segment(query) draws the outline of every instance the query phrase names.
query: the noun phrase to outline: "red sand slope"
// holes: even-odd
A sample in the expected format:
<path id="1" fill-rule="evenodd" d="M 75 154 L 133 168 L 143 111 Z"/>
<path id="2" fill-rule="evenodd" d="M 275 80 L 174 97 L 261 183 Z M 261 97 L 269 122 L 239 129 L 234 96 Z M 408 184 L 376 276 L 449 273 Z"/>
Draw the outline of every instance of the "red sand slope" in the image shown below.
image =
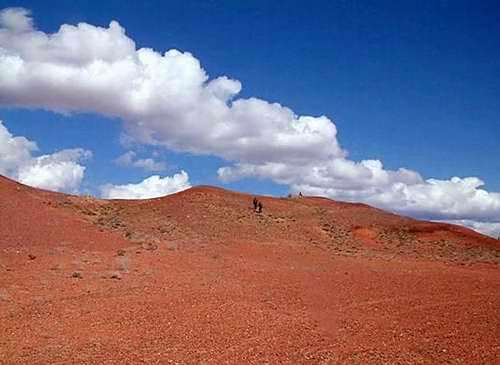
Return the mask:
<path id="1" fill-rule="evenodd" d="M 52 193 L 30 188 L 0 177 L 0 364 L 123 364 L 127 363 L 194 364 L 204 363 L 221 364 L 262 363 L 302 364 L 500 364 L 500 242 L 461 227 L 419 221 L 394 215 L 360 204 L 341 203 L 322 198 L 282 199 L 261 197 L 265 210 L 259 215 L 251 209 L 251 196 L 209 187 L 198 187 L 166 198 L 138 201 L 107 201 Z"/>

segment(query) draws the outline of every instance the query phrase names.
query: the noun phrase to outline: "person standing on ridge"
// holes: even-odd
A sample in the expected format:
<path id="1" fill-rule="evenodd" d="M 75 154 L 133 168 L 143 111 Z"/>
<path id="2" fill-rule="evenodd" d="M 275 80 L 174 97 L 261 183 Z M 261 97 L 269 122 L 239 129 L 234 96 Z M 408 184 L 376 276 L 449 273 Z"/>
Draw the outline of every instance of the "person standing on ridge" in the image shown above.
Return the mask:
<path id="1" fill-rule="evenodd" d="M 258 210 L 257 208 L 257 213 L 261 213 L 263 208 L 263 206 L 262 202 L 258 201 L 258 206 L 257 204 Z"/>

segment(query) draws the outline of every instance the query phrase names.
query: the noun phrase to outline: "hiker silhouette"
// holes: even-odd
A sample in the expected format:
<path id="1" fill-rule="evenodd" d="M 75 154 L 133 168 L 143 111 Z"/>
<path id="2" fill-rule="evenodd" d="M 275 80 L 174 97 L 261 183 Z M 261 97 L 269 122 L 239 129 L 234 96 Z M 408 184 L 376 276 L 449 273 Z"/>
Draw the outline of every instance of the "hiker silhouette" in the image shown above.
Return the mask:
<path id="1" fill-rule="evenodd" d="M 262 202 L 259 201 L 257 206 L 257 208 L 258 206 L 257 213 L 261 213 L 262 212 L 263 206 Z"/>

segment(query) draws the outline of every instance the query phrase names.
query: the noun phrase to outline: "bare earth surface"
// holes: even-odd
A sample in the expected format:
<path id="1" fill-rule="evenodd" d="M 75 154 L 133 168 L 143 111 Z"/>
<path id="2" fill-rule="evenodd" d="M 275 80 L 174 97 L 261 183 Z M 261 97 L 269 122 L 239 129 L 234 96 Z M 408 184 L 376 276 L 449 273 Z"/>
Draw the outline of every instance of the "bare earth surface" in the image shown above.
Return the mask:
<path id="1" fill-rule="evenodd" d="M 364 205 L 342 203 L 320 198 L 281 199 L 261 197 L 265 210 L 259 214 L 251 209 L 251 196 L 203 186 L 163 198 L 139 201 L 106 201 L 35 190 L 0 177 L 0 364 L 402 364 L 500 364 L 500 242 L 461 227 L 418 221 L 393 215 Z"/>

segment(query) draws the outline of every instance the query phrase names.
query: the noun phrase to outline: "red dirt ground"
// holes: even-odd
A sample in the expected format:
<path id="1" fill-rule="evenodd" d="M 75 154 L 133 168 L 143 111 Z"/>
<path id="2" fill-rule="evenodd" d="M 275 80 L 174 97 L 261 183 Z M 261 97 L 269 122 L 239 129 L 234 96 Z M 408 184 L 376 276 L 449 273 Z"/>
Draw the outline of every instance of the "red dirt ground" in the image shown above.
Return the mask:
<path id="1" fill-rule="evenodd" d="M 198 187 L 165 198 L 137 201 L 107 201 L 86 197 L 76 197 L 33 189 L 0 177 L 0 364 L 408 364 L 500 364 L 500 243 L 462 227 L 412 220 L 359 204 L 351 204 L 311 197 L 287 199 L 260 197 L 265 207 L 261 215 L 251 210 L 251 196 L 209 187 Z"/>

